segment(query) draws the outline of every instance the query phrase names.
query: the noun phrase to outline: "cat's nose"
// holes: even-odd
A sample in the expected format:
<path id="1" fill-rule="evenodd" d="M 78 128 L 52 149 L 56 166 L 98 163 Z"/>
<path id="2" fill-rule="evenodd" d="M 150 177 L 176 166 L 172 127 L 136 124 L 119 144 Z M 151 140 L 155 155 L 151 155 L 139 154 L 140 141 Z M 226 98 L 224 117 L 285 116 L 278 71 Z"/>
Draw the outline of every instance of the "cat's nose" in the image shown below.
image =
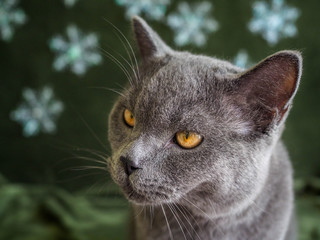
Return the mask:
<path id="1" fill-rule="evenodd" d="M 133 161 L 126 157 L 122 156 L 121 155 L 120 160 L 123 164 L 125 172 L 129 177 L 135 170 L 140 169 L 142 168 L 140 167 Z"/>

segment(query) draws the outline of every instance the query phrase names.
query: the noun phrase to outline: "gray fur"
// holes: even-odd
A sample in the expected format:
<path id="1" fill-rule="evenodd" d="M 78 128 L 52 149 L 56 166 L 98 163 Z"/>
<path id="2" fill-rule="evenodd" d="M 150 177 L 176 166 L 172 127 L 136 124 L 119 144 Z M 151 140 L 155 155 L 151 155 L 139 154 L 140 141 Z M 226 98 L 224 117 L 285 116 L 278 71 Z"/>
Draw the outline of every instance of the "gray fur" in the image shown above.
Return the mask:
<path id="1" fill-rule="evenodd" d="M 293 239 L 294 235 L 288 231 L 293 212 L 292 170 L 288 155 L 280 139 L 289 110 L 300 80 L 302 60 L 300 54 L 294 51 L 282 51 L 266 59 L 250 70 L 246 71 L 224 61 L 215 58 L 174 51 L 166 45 L 154 31 L 140 17 L 135 17 L 132 22 L 143 61 L 140 70 L 140 77 L 134 81 L 116 102 L 109 117 L 109 138 L 113 154 L 107 161 L 112 178 L 120 187 L 133 206 L 135 213 L 136 239 L 141 240 L 189 239 L 216 240 L 282 240 L 286 235 Z M 203 141 L 197 148 L 186 150 L 176 145 L 172 140 L 176 132 L 182 130 L 194 131 L 203 136 Z M 128 177 L 120 160 L 120 155 L 129 158 L 141 168 Z M 134 128 L 130 128 L 123 122 L 123 114 L 125 107 L 134 113 L 136 121 Z"/>

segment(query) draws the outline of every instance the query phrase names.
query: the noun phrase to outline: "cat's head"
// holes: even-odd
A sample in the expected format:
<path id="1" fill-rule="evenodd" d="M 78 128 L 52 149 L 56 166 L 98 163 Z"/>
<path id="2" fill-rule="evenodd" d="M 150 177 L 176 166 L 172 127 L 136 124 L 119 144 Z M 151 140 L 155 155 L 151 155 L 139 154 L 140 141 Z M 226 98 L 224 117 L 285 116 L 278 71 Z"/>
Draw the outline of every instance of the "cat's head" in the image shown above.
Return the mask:
<path id="1" fill-rule="evenodd" d="M 247 201 L 260 191 L 267 175 L 271 151 L 281 134 L 283 126 L 299 84 L 302 60 L 300 54 L 294 51 L 281 51 L 267 58 L 249 70 L 239 68 L 226 61 L 214 58 L 175 51 L 168 47 L 152 29 L 140 17 L 133 17 L 133 27 L 142 60 L 138 78 L 133 75 L 132 82 L 115 103 L 109 118 L 109 138 L 112 149 L 112 155 L 108 163 L 112 178 L 121 188 L 128 199 L 137 204 L 159 204 L 169 202 L 189 201 L 193 192 L 200 198 L 205 198 L 210 191 L 211 204 L 222 211 L 227 211 L 235 205 Z"/>

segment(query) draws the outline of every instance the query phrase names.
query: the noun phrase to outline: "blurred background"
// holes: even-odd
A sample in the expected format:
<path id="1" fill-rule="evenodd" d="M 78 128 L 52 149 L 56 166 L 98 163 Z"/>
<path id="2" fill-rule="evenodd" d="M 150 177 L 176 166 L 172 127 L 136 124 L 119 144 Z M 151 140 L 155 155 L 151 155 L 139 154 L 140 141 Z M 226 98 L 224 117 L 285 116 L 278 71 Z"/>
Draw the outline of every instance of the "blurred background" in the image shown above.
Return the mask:
<path id="1" fill-rule="evenodd" d="M 228 60 L 246 69 L 277 50 L 292 49 L 301 51 L 304 58 L 304 69 L 301 84 L 288 120 L 283 138 L 288 148 L 295 171 L 296 204 L 300 230 L 299 239 L 320 239 L 320 127 L 319 95 L 320 91 L 320 55 L 319 0 L 302 1 L 294 0 L 237 0 L 190 1 L 176 0 L 60 0 L 51 1 L 29 0 L 0 0 L 0 52 L 1 88 L 0 215 L 0 239 L 75 239 L 125 239 L 128 231 L 129 205 L 112 182 L 103 162 L 110 150 L 107 139 L 107 118 L 118 92 L 127 83 L 125 71 L 131 72 L 124 59 L 130 59 L 126 50 L 132 55 L 128 42 L 136 50 L 130 23 L 130 16 L 137 15 L 143 16 L 168 44 L 174 48 L 217 57 Z"/>

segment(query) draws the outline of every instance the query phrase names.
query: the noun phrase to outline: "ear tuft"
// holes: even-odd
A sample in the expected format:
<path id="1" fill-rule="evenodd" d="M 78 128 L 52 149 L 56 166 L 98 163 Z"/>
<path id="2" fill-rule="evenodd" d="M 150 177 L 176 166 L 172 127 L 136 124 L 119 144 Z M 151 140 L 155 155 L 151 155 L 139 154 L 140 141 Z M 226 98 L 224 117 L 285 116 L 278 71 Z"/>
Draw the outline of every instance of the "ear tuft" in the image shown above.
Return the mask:
<path id="1" fill-rule="evenodd" d="M 159 36 L 143 19 L 138 16 L 134 16 L 132 19 L 133 30 L 135 35 L 136 40 L 143 60 L 145 60 L 153 58 L 159 58 L 164 57 L 172 52 L 172 51 L 162 40 Z"/>
<path id="2" fill-rule="evenodd" d="M 281 51 L 267 58 L 241 75 L 237 80 L 237 93 L 242 96 L 241 99 L 245 99 L 246 105 L 254 115 L 253 119 L 258 129 L 262 131 L 266 131 L 272 123 L 278 124 L 284 117 L 292 103 L 294 97 L 298 88 L 302 71 L 302 58 L 300 53 L 296 51 Z"/>

